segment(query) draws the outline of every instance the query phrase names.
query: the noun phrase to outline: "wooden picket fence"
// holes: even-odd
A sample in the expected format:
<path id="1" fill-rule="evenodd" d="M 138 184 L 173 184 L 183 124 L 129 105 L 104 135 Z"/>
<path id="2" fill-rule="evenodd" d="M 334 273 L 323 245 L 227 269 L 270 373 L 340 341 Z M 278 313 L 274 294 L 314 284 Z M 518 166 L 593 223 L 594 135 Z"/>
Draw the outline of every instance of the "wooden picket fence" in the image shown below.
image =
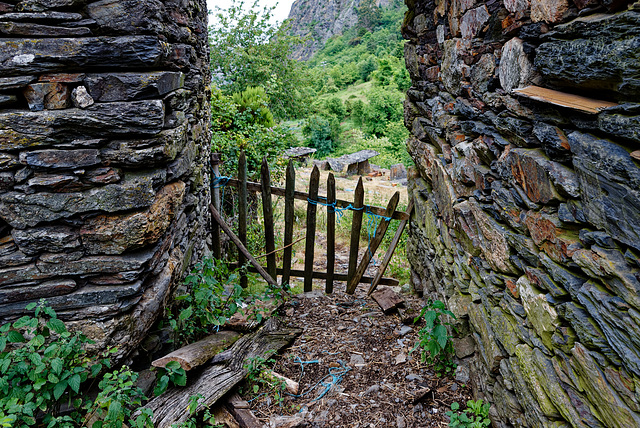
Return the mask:
<path id="1" fill-rule="evenodd" d="M 386 208 L 364 204 L 364 187 L 360 176 L 353 201 L 337 200 L 334 174 L 329 174 L 327 182 L 327 196 L 318 195 L 320 174 L 318 168 L 314 166 L 310 179 L 308 193 L 297 191 L 295 187 L 295 169 L 292 159 L 287 166 L 285 188 L 272 186 L 269 168 L 265 158 L 261 165 L 261 183 L 247 181 L 247 166 L 245 153 L 241 153 L 238 162 L 238 178 L 225 180 L 225 185 L 235 187 L 238 193 L 238 229 L 236 235 L 220 216 L 220 187 L 212 185 L 212 204 L 210 208 L 215 221 L 212 229 L 213 255 L 220 259 L 221 253 L 220 226 L 239 249 L 238 266 L 244 265 L 248 260 L 251 264 L 250 271 L 260 273 L 270 284 L 277 285 L 277 276 L 281 275 L 281 284 L 289 283 L 291 277 L 304 278 L 304 292 L 312 291 L 312 279 L 324 279 L 326 283 L 326 293 L 333 293 L 334 280 L 346 282 L 346 293 L 353 294 L 358 283 L 370 283 L 369 295 L 380 285 L 398 285 L 398 280 L 383 277 L 403 231 L 409 219 L 413 206 L 410 202 L 407 212 L 395 211 L 399 201 L 399 191 L 393 195 Z M 247 240 L 248 191 L 261 194 L 263 210 L 266 260 L 266 267 L 259 264 L 246 248 Z M 335 249 L 336 213 L 348 209 L 353 211 L 348 268 L 347 274 L 335 273 Z M 306 201 L 307 205 L 304 270 L 292 270 L 292 262 L 293 243 L 294 221 L 294 203 L 296 199 Z M 327 208 L 327 272 L 314 271 L 314 259 L 317 212 L 318 206 Z M 374 256 L 386 233 L 391 220 L 402 221 L 374 277 L 365 276 L 365 271 Z M 276 251 L 272 195 L 285 197 L 284 230 L 284 246 Z M 364 213 L 380 218 L 379 222 L 365 252 L 359 262 L 360 237 Z M 215 175 L 219 176 L 217 155 L 211 155 Z M 282 267 L 278 267 L 276 253 L 283 250 Z M 240 280 L 243 287 L 248 285 L 244 275 Z"/>

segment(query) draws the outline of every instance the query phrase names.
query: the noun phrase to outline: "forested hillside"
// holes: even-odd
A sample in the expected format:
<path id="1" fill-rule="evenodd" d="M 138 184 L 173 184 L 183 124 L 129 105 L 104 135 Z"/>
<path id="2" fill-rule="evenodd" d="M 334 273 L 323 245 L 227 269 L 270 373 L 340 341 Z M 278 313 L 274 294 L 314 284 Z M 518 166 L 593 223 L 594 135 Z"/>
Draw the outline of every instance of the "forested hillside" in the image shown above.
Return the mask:
<path id="1" fill-rule="evenodd" d="M 410 162 L 405 147 L 407 132 L 404 126 L 402 101 L 410 83 L 403 59 L 403 41 L 399 31 L 405 10 L 401 0 L 388 0 L 381 3 L 374 0 L 362 0 L 349 2 L 350 12 L 354 16 L 350 26 L 344 25 L 340 34 L 335 34 L 323 42 L 325 35 L 312 31 L 302 35 L 298 21 L 310 21 L 299 13 L 304 2 L 297 1 L 292 8 L 292 18 L 279 27 L 270 24 L 270 10 L 260 10 L 256 1 L 250 11 L 243 11 L 235 1 L 227 10 L 220 11 L 210 19 L 211 58 L 214 88 L 212 101 L 214 148 L 228 157 L 228 165 L 232 168 L 239 148 L 250 151 L 250 170 L 265 154 L 275 167 L 280 153 L 290 146 L 303 145 L 318 149 L 317 157 L 332 156 L 368 148 L 381 152 L 375 162 L 387 167 L 395 163 Z M 324 43 L 307 62 L 294 59 L 294 52 L 302 46 Z M 346 2 L 337 2 L 343 16 L 347 13 Z M 308 9 L 311 17 L 317 16 L 317 7 L 312 8 L 309 3 Z M 320 2 L 327 7 L 336 6 L 336 1 Z"/>

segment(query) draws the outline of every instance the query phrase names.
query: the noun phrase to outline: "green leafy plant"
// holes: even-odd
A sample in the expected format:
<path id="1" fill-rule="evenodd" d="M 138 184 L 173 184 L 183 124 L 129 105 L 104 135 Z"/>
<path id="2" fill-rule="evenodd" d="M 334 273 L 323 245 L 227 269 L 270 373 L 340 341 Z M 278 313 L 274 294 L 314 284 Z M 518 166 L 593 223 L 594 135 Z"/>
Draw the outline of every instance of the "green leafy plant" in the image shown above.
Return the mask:
<path id="1" fill-rule="evenodd" d="M 180 344 L 187 343 L 197 340 L 210 333 L 213 327 L 222 325 L 233 315 L 237 312 L 243 302 L 242 289 L 239 284 L 238 275 L 234 272 L 229 272 L 225 263 L 221 261 L 212 259 L 206 259 L 198 263 L 190 275 L 186 278 L 185 282 L 190 292 L 175 298 L 180 302 L 181 306 L 177 319 L 170 318 L 169 322 L 176 333 Z"/>
<path id="2" fill-rule="evenodd" d="M 190 396 L 187 411 L 188 409 L 189 418 L 185 421 L 179 424 L 172 424 L 170 428 L 197 428 L 202 426 L 218 428 L 223 428 L 224 425 L 216 423 L 215 418 L 208 407 L 205 408 L 201 417 L 202 423 L 199 425 L 196 415 L 199 404 L 204 397 L 200 394 Z"/>
<path id="3" fill-rule="evenodd" d="M 138 375 L 130 370 L 126 365 L 111 373 L 106 373 L 99 384 L 101 390 L 93 404 L 89 408 L 85 423 L 90 422 L 92 428 L 122 428 L 125 422 L 131 427 L 138 428 L 153 428 L 152 418 L 153 414 L 150 409 L 140 408 L 145 397 L 143 391 L 135 385 Z M 130 417 L 137 409 L 140 413 L 134 418 Z M 93 418 L 99 419 L 92 422 Z"/>
<path id="4" fill-rule="evenodd" d="M 488 417 L 490 407 L 490 403 L 483 403 L 483 399 L 479 399 L 476 401 L 470 399 L 467 403 L 467 408 L 460 412 L 460 405 L 456 402 L 452 403 L 451 410 L 445 413 L 450 418 L 449 427 L 454 428 L 483 428 L 487 427 L 492 423 Z"/>
<path id="5" fill-rule="evenodd" d="M 80 388 L 87 379 L 97 376 L 108 360 L 101 360 L 97 357 L 89 357 L 83 345 L 92 343 L 87 337 L 78 332 L 72 333 L 68 331 L 64 323 L 58 319 L 54 310 L 41 301 L 27 306 L 28 311 L 34 310 L 34 316 L 24 316 L 11 324 L 6 324 L 0 327 L 0 424 L 7 425 L 10 421 L 14 427 L 25 427 L 37 425 L 36 416 L 43 415 L 43 422 L 48 428 L 74 426 L 73 421 L 81 420 L 80 410 L 84 404 Z M 69 414 L 63 416 L 59 415 L 62 403 L 69 403 L 74 410 Z"/>
<path id="6" fill-rule="evenodd" d="M 186 386 L 187 376 L 185 371 L 177 361 L 171 361 L 166 364 L 165 368 L 159 368 L 158 380 L 154 389 L 154 395 L 158 396 L 164 393 L 167 389 L 170 383 L 179 386 Z"/>
<path id="7" fill-rule="evenodd" d="M 452 325 L 440 318 L 446 315 L 456 320 L 455 315 L 447 309 L 444 303 L 439 300 L 429 300 L 418 316 L 414 319 L 414 323 L 419 321 L 420 317 L 424 319 L 426 325 L 418 332 L 419 338 L 415 346 L 411 351 L 412 352 L 419 348 L 421 351 L 421 361 L 433 365 L 434 369 L 438 375 L 451 373 L 455 368 L 452 358 L 454 351 L 453 345 L 451 339 L 453 338 L 448 333 L 446 326 Z"/>
<path id="8" fill-rule="evenodd" d="M 275 402 L 281 405 L 284 401 L 284 391 L 286 387 L 286 382 L 271 375 L 271 371 L 269 365 L 275 364 L 275 359 L 257 356 L 248 359 L 244 367 L 248 371 L 246 379 L 251 391 L 256 397 L 261 394 L 272 396 Z"/>

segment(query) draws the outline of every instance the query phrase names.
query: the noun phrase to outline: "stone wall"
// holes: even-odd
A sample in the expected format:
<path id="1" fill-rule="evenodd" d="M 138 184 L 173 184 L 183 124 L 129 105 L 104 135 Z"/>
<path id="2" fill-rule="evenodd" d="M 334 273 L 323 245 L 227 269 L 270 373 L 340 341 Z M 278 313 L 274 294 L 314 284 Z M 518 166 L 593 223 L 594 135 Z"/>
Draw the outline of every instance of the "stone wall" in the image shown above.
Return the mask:
<path id="1" fill-rule="evenodd" d="M 96 341 L 96 347 L 119 346 L 119 356 L 129 355 L 157 318 L 189 263 L 203 253 L 209 217 L 206 207 L 209 199 L 207 168 L 209 150 L 207 13 L 205 0 L 101 0 L 1 0 L 0 5 L 0 219 L 0 322 L 22 315 L 27 303 L 44 298 L 66 320 Z"/>
<path id="2" fill-rule="evenodd" d="M 456 351 L 461 364 L 460 377 L 468 367 L 478 396 L 491 401 L 494 426 L 539 427 L 640 427 L 640 143 L 640 2 L 605 0 L 405 0 L 409 8 L 403 28 L 407 66 L 413 82 L 405 104 L 405 124 L 413 132 L 407 146 L 417 165 L 409 186 L 416 205 L 408 246 L 415 287 L 426 295 L 443 299 L 459 318 Z M 512 91 L 529 85 L 561 91 L 560 98 L 573 94 L 595 98 L 601 106 L 619 105 L 588 113 L 581 99 L 570 108 L 560 107 L 548 95 L 533 101 Z"/>

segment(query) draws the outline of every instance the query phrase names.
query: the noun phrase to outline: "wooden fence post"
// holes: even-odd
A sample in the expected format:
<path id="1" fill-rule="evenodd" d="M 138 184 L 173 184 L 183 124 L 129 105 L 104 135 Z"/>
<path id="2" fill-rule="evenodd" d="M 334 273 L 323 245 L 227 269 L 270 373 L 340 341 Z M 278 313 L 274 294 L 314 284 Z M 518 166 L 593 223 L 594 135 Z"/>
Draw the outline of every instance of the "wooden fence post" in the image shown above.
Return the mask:
<path id="1" fill-rule="evenodd" d="M 316 216 L 318 195 L 319 179 L 320 174 L 317 166 L 314 166 L 311 174 L 309 186 L 309 199 L 307 209 L 307 222 L 305 256 L 305 267 L 304 292 L 308 292 L 312 291 L 313 270 L 314 258 L 314 251 L 316 228 Z"/>
<path id="2" fill-rule="evenodd" d="M 355 190 L 353 207 L 356 209 L 353 211 L 349 258 L 348 271 L 349 284 L 351 279 L 355 273 L 357 265 L 360 235 L 362 224 L 364 201 L 364 189 L 362 177 L 360 177 Z"/>
<path id="3" fill-rule="evenodd" d="M 361 278 L 364 274 L 368 266 L 383 238 L 387 230 L 390 220 L 383 218 L 377 226 L 375 235 L 371 241 L 353 277 L 349 280 L 347 288 L 347 294 L 353 294 Z M 396 192 L 389 201 L 384 217 L 391 218 L 399 201 L 399 192 Z"/>
<path id="4" fill-rule="evenodd" d="M 327 270 L 326 293 L 330 295 L 333 291 L 333 286 L 335 263 L 335 217 L 336 219 L 335 209 L 336 193 L 335 176 L 330 172 L 327 182 L 327 261 Z"/>
<path id="5" fill-rule="evenodd" d="M 248 204 L 247 179 L 247 171 L 246 156 L 244 150 L 240 154 L 238 161 L 239 197 L 238 207 L 239 211 L 238 237 L 241 243 L 246 247 L 247 241 L 247 226 Z M 243 266 L 246 263 L 247 259 L 240 250 L 238 253 L 238 260 L 239 266 Z M 240 279 L 240 284 L 242 288 L 247 288 L 248 283 L 246 274 L 242 273 Z"/>
<path id="6" fill-rule="evenodd" d="M 221 205 L 220 196 L 219 183 L 216 179 L 220 176 L 219 171 L 220 158 L 218 153 L 212 153 L 210 158 L 213 176 L 211 178 L 210 183 L 211 197 L 212 203 L 216 209 L 220 212 Z M 212 237 L 212 250 L 214 258 L 221 259 L 221 244 L 220 227 L 217 222 L 213 221 L 211 229 Z"/>
<path id="7" fill-rule="evenodd" d="M 286 171 L 285 202 L 285 212 L 284 216 L 285 220 L 284 243 L 283 268 L 282 285 L 290 283 L 290 279 L 293 246 L 292 248 L 293 236 L 294 214 L 294 205 L 295 201 L 294 197 L 295 191 L 295 167 L 292 159 L 290 159 Z"/>
<path id="8" fill-rule="evenodd" d="M 262 200 L 263 206 L 264 227 L 265 239 L 265 245 L 267 264 L 267 271 L 275 280 L 277 276 L 276 272 L 277 268 L 276 263 L 274 227 L 273 209 L 272 202 L 270 176 L 269 168 L 266 157 L 264 158 L 261 167 Z"/>

